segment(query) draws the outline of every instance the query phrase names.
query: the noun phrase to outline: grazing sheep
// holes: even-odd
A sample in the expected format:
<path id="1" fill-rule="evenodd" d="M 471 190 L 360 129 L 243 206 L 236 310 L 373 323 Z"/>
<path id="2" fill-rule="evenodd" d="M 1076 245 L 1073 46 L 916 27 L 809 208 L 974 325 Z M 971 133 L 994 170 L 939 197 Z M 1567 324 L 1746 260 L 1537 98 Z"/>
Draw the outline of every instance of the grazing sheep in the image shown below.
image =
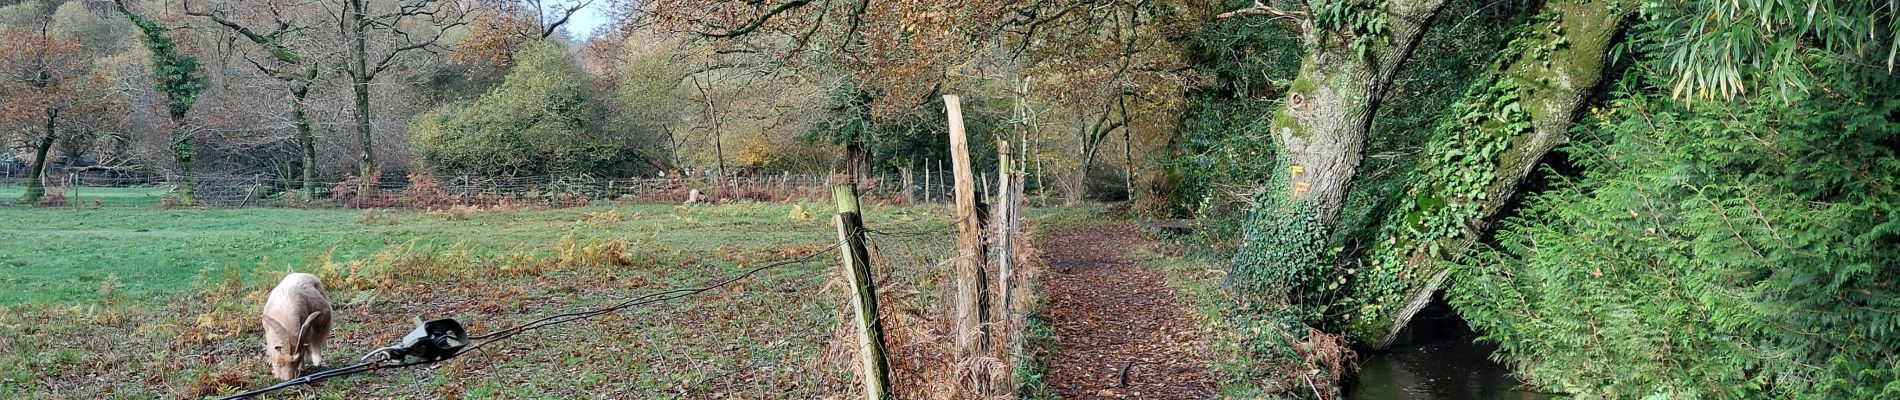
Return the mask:
<path id="1" fill-rule="evenodd" d="M 321 361 L 320 353 L 326 348 L 326 342 L 331 330 L 332 310 L 323 291 L 322 283 L 314 276 L 304 273 L 292 273 L 285 277 L 271 292 L 265 305 L 262 320 L 264 330 L 266 360 L 276 378 L 286 380 L 294 378 L 300 374 L 302 365 L 319 365 Z"/>

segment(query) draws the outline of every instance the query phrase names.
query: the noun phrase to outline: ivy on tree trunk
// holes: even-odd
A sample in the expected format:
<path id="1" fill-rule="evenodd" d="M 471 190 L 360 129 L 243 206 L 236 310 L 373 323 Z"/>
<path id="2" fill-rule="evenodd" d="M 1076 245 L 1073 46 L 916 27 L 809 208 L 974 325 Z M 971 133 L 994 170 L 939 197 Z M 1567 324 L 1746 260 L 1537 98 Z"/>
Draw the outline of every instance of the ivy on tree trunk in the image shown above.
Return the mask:
<path id="1" fill-rule="evenodd" d="M 154 21 L 131 11 L 122 0 L 115 0 L 118 10 L 140 29 L 142 41 L 151 53 L 154 75 L 159 79 L 155 87 L 167 100 L 167 108 L 170 126 L 172 149 L 181 172 L 179 192 L 181 203 L 187 206 L 194 205 L 191 180 L 191 165 L 194 151 L 192 139 L 185 118 L 198 96 L 206 87 L 205 79 L 199 73 L 196 58 L 179 54 L 173 41 L 165 35 L 166 30 Z"/>
<path id="2" fill-rule="evenodd" d="M 1350 276 L 1354 298 L 1361 302 L 1353 312 L 1348 332 L 1355 340 L 1381 348 L 1388 346 L 1416 312 L 1424 306 L 1448 275 L 1444 261 L 1463 253 L 1517 189 L 1518 185 L 1553 147 L 1566 141 L 1571 125 L 1602 80 L 1609 51 L 1634 7 L 1610 7 L 1611 0 L 1549 3 L 1525 26 L 1494 64 L 1490 78 L 1479 81 L 1442 120 L 1409 186 L 1400 196 L 1399 206 L 1388 214 L 1361 269 Z"/>
<path id="3" fill-rule="evenodd" d="M 1229 279 L 1248 292 L 1297 293 L 1286 301 L 1323 307 L 1326 282 L 1317 277 L 1329 275 L 1331 253 L 1327 242 L 1361 162 L 1371 120 L 1386 90 L 1432 20 L 1444 4 L 1444 0 L 1389 0 L 1370 2 L 1335 2 L 1316 5 L 1321 10 L 1311 19 L 1302 21 L 1302 41 L 1309 50 L 1281 108 L 1272 117 L 1270 129 L 1279 154 L 1274 169 L 1276 178 L 1258 190 L 1242 248 Z"/>

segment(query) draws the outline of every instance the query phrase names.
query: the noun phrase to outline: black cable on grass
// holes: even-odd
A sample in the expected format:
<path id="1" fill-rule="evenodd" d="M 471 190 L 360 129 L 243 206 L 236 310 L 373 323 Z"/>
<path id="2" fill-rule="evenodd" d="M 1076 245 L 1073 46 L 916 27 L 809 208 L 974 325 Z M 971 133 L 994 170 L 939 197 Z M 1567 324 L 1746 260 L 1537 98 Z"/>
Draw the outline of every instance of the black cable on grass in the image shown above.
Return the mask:
<path id="1" fill-rule="evenodd" d="M 784 266 L 803 263 L 839 248 L 840 243 L 804 256 L 773 262 L 752 268 L 742 273 L 705 286 L 673 289 L 636 297 L 608 307 L 586 311 L 560 314 L 546 317 L 520 325 L 486 334 L 468 337 L 472 341 L 482 341 L 467 347 L 456 353 L 438 359 L 394 364 L 382 364 L 391 360 L 386 358 L 319 372 L 287 380 L 270 386 L 224 397 L 220 400 L 246 399 L 259 395 L 295 386 L 310 384 L 321 380 L 383 369 L 402 368 L 437 363 L 471 353 L 487 345 L 536 329 L 594 317 L 641 305 L 656 303 L 690 296 L 726 286 L 766 270 Z"/>
<path id="2" fill-rule="evenodd" d="M 693 295 L 721 287 L 751 276 L 764 270 L 786 265 L 801 263 L 839 248 L 839 243 L 826 248 L 801 257 L 775 262 L 751 269 L 743 273 L 708 286 L 689 288 L 682 288 L 653 293 L 631 299 L 613 306 L 589 311 L 560 314 L 543 318 L 510 328 L 483 335 L 470 336 L 470 340 L 489 340 L 466 349 L 463 353 L 469 352 L 495 340 L 504 339 L 526 331 L 592 317 L 613 312 L 630 307 L 664 301 Z"/>
<path id="3" fill-rule="evenodd" d="M 386 368 L 401 368 L 420 365 L 431 364 L 454 358 L 453 356 L 440 359 L 387 365 L 381 365 L 385 360 L 370 361 L 302 376 L 266 387 L 232 395 L 222 398 L 221 400 L 245 399 L 259 395 L 295 386 L 310 384 L 325 379 L 350 375 Z"/>

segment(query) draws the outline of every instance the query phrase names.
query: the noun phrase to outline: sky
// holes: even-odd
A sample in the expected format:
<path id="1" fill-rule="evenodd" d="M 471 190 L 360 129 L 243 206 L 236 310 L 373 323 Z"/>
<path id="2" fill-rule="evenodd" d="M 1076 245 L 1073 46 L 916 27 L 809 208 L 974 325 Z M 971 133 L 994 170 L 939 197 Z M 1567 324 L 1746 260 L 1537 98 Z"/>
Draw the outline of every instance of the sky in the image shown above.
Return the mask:
<path id="1" fill-rule="evenodd" d="M 595 1 L 575 14 L 567 27 L 572 37 L 578 40 L 585 39 L 597 30 L 609 23 L 609 18 L 604 9 L 604 1 Z"/>

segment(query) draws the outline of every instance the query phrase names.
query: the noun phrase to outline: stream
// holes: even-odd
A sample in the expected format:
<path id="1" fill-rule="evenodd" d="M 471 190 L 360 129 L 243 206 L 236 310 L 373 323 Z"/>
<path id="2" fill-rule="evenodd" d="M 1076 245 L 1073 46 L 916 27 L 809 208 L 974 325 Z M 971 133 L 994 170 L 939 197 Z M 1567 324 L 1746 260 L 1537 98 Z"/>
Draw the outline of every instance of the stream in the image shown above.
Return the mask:
<path id="1" fill-rule="evenodd" d="M 1477 334 L 1441 299 L 1434 299 L 1433 303 L 1422 309 L 1393 345 L 1384 351 L 1361 350 L 1357 375 L 1348 384 L 1345 398 L 1349 400 L 1387 400 L 1398 399 L 1431 400 L 1533 400 L 1562 398 L 1561 395 L 1520 390 L 1522 383 L 1510 375 L 1507 367 L 1487 358 L 1496 349 L 1494 345 L 1474 343 Z"/>

